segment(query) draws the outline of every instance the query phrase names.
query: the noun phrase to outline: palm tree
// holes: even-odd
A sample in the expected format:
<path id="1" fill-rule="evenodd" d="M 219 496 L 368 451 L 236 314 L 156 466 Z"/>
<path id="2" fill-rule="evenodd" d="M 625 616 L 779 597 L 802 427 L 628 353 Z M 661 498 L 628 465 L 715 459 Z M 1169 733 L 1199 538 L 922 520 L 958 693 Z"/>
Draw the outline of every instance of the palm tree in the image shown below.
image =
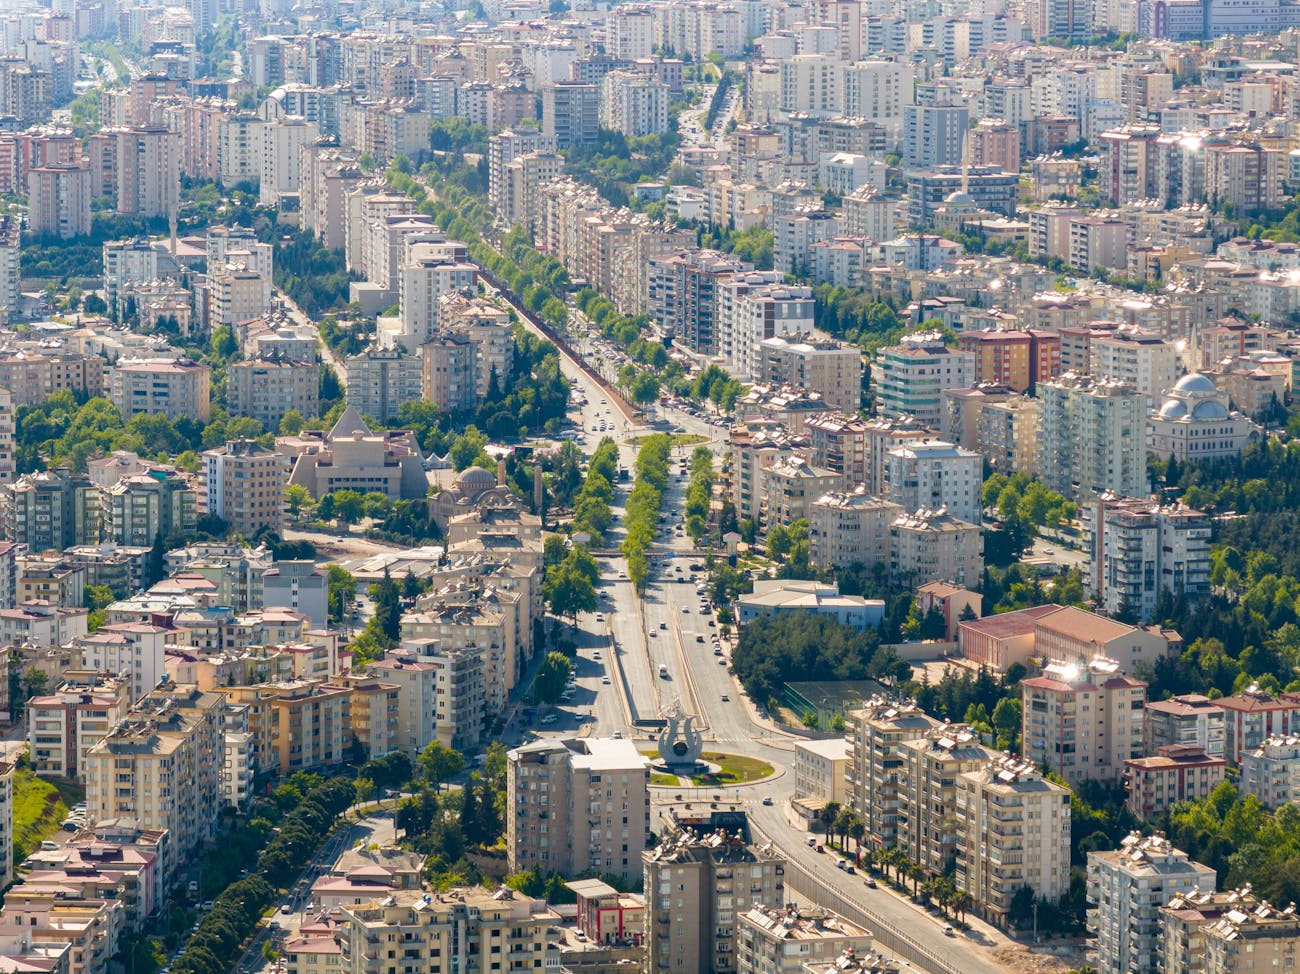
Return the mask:
<path id="1" fill-rule="evenodd" d="M 838 812 L 834 823 L 835 831 L 839 837 L 839 844 L 842 851 L 845 848 L 847 835 L 853 823 L 855 816 L 853 812 L 847 808 L 841 807 Z"/>
<path id="2" fill-rule="evenodd" d="M 862 819 L 855 813 L 849 829 L 849 834 L 853 839 L 855 843 L 855 851 L 861 860 L 863 856 L 862 841 L 866 833 L 866 826 Z"/>
<path id="3" fill-rule="evenodd" d="M 960 922 L 965 922 L 966 915 L 968 911 L 973 904 L 973 898 L 971 894 L 964 890 L 958 890 L 954 895 L 952 904 L 954 911 L 957 915 Z"/>
<path id="4" fill-rule="evenodd" d="M 918 896 L 919 884 L 926 874 L 924 868 L 915 863 L 908 863 L 906 867 L 907 877 L 913 882 L 913 896 Z"/>
<path id="5" fill-rule="evenodd" d="M 827 803 L 818 813 L 818 817 L 825 829 L 826 837 L 825 841 L 829 845 L 833 827 L 840 810 L 840 803 L 831 801 Z"/>
<path id="6" fill-rule="evenodd" d="M 902 871 L 907 861 L 906 857 L 902 850 L 896 847 L 892 847 L 887 852 L 887 857 L 885 861 L 886 869 L 892 869 L 894 872 L 894 882 L 901 885 L 902 881 Z"/>

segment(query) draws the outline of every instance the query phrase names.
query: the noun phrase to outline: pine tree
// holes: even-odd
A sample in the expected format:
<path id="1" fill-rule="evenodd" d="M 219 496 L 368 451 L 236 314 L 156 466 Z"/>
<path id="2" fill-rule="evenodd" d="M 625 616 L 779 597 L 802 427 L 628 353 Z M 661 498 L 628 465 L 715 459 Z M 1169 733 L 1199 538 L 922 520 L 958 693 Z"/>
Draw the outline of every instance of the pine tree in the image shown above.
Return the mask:
<path id="1" fill-rule="evenodd" d="M 478 844 L 482 842 L 479 799 L 474 787 L 475 776 L 470 775 L 462 788 L 462 803 L 460 815 L 460 823 L 462 832 L 468 842 Z"/>
<path id="2" fill-rule="evenodd" d="M 164 577 L 165 569 L 165 547 L 161 528 L 156 534 L 153 546 L 148 557 L 145 585 L 146 589 L 155 584 Z"/>
<path id="3" fill-rule="evenodd" d="M 383 578 L 376 587 L 374 600 L 375 604 L 374 626 L 377 635 L 392 644 L 399 641 L 401 633 L 401 618 L 400 595 L 397 585 L 392 579 L 386 566 Z"/>

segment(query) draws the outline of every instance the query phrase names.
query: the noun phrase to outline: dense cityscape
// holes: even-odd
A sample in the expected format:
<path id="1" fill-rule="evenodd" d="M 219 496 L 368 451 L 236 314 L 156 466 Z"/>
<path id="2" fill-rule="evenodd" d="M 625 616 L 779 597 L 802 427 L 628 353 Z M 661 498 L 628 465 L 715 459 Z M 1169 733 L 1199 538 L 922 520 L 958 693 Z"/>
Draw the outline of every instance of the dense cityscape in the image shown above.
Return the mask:
<path id="1" fill-rule="evenodd" d="M 1284 0 L 437 0 L 433 2 L 9 0 L 0 7 L 0 667 L 0 971 L 9 974 L 912 974 L 1286 974 L 1300 954 L 1300 104 L 1300 4 Z"/>

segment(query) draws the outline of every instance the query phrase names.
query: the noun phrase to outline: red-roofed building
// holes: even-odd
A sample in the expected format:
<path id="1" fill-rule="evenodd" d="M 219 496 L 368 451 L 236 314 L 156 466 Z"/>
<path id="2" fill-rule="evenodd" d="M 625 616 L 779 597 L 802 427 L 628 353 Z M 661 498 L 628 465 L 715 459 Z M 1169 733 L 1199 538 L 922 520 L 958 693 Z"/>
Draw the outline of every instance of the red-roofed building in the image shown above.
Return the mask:
<path id="1" fill-rule="evenodd" d="M 1193 801 L 1205 798 L 1224 780 L 1227 764 L 1223 759 L 1208 756 L 1202 748 L 1188 744 L 1162 746 L 1155 755 L 1126 760 L 1124 764 L 1124 775 L 1128 794 L 1127 806 L 1136 818 L 1143 820 L 1155 819 L 1176 802 L 1187 800 Z"/>
<path id="2" fill-rule="evenodd" d="M 1026 666 L 1035 652 L 1035 634 L 1038 620 L 1062 608 L 1057 604 L 1048 604 L 1016 611 L 998 614 L 979 619 L 960 622 L 958 628 L 958 638 L 961 654 L 967 659 L 998 673 L 1002 673 L 1015 662 Z"/>
<path id="3" fill-rule="evenodd" d="M 1240 764 L 1242 752 L 1258 747 L 1269 737 L 1285 737 L 1300 730 L 1300 695 L 1283 693 L 1275 697 L 1253 685 L 1240 694 L 1220 698 L 1214 702 L 1225 712 L 1225 758 L 1233 765 Z"/>

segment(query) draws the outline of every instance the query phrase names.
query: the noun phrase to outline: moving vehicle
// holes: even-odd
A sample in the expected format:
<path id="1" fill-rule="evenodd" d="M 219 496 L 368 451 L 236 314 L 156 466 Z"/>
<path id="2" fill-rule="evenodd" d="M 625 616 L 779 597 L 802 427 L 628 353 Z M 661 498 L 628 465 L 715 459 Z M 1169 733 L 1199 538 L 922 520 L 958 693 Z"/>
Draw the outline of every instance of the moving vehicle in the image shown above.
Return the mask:
<path id="1" fill-rule="evenodd" d="M 668 673 L 668 667 L 664 664 L 659 664 L 658 670 L 660 678 L 667 679 L 669 674 Z"/>

